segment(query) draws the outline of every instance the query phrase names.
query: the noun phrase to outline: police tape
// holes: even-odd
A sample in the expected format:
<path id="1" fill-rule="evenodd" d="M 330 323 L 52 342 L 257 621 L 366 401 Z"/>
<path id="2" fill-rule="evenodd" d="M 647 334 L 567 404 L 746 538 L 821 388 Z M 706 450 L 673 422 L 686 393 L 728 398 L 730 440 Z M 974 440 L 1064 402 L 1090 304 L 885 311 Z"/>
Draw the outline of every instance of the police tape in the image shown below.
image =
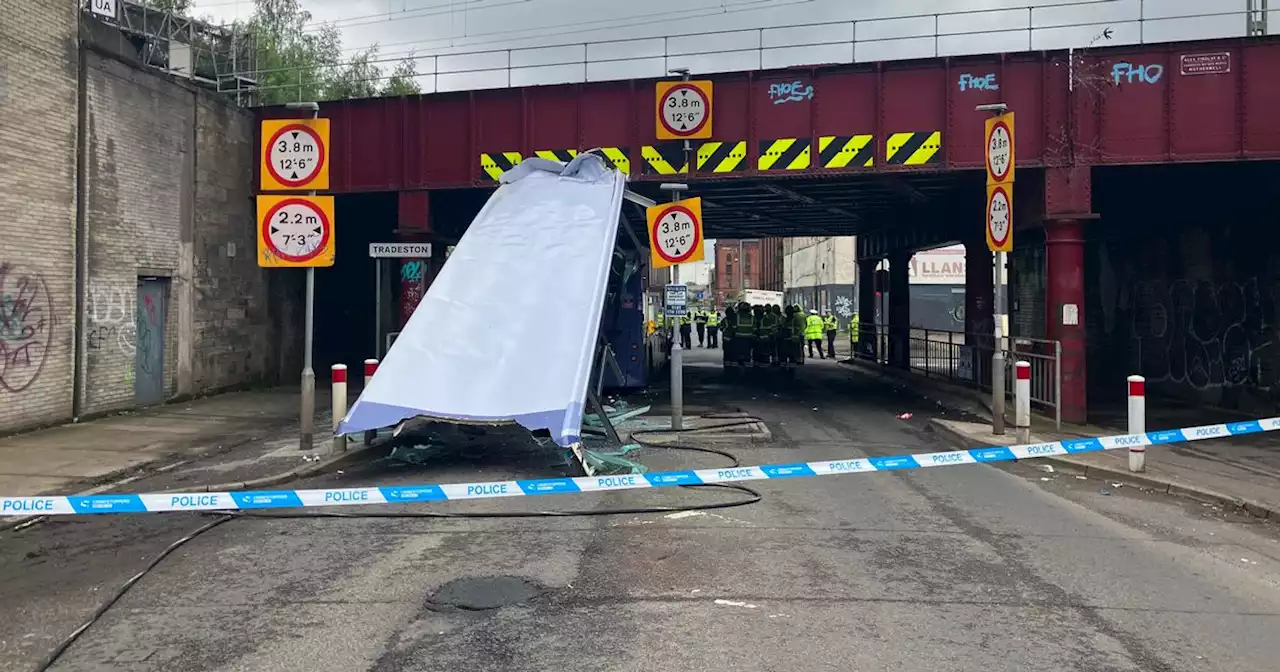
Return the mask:
<path id="1" fill-rule="evenodd" d="M 1280 430 L 1280 417 L 1124 435 L 917 454 L 726 468 L 689 470 L 625 475 L 440 484 L 324 489 L 190 493 L 110 494 L 79 496 L 0 497 L 0 515 L 78 515 L 189 511 L 244 510 L 415 503 L 609 491 L 902 470 L 985 463 L 1103 451 L 1243 435 Z"/>

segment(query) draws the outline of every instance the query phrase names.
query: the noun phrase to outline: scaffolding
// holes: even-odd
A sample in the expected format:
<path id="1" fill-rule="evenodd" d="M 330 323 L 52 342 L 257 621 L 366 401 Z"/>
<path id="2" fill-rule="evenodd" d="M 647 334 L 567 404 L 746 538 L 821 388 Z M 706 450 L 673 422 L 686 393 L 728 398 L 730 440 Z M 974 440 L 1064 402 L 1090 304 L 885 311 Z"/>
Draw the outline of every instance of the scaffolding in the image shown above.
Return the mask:
<path id="1" fill-rule="evenodd" d="M 140 63 L 188 80 L 197 85 L 234 97 L 239 106 L 253 105 L 258 82 L 247 76 L 254 68 L 256 51 L 252 32 L 237 25 L 216 25 L 126 0 L 85 0 L 82 5 L 82 28 L 94 43 Z"/>

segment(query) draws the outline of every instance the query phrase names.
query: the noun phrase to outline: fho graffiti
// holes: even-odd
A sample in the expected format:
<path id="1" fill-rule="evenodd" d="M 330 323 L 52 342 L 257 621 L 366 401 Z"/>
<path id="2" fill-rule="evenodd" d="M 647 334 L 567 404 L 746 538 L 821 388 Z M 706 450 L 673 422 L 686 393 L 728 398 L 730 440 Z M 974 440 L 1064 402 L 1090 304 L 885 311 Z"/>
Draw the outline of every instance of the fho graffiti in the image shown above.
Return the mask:
<path id="1" fill-rule="evenodd" d="M 969 73 L 965 73 L 959 76 L 958 82 L 960 91 L 973 90 L 981 90 L 996 91 L 1000 90 L 1000 86 L 996 79 L 996 73 L 990 73 L 980 76 Z"/>
<path id="2" fill-rule="evenodd" d="M 1142 65 L 1122 61 L 1114 64 L 1112 70 L 1112 75 L 1115 85 L 1119 85 L 1123 83 L 1136 83 L 1155 84 L 1162 78 L 1164 67 L 1158 64 Z"/>
<path id="3" fill-rule="evenodd" d="M 775 105 L 792 102 L 799 102 L 813 99 L 815 91 L 813 85 L 806 85 L 799 79 L 792 82 L 778 83 L 771 84 L 769 90 L 769 96 Z"/>

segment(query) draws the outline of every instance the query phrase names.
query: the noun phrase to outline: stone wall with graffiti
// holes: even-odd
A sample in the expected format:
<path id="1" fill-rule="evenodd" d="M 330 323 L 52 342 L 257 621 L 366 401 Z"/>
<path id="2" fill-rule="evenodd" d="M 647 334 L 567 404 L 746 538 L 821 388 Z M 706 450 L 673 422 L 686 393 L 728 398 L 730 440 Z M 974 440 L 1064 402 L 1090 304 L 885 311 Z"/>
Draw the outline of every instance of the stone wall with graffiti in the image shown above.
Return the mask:
<path id="1" fill-rule="evenodd" d="M 133 407 L 138 376 L 162 376 L 166 397 L 176 393 L 176 364 L 179 358 L 178 325 L 182 315 L 190 310 L 190 264 L 179 261 L 191 252 L 190 195 L 193 124 L 192 96 L 186 89 L 132 68 L 124 63 L 90 54 L 86 60 L 86 114 L 85 217 L 87 232 L 87 285 L 85 295 L 85 414 Z M 138 306 L 138 278 L 142 276 L 169 278 L 171 291 L 161 315 L 157 306 Z M 159 362 L 152 362 L 151 353 L 163 353 Z M 140 372 L 137 362 L 151 362 Z"/>
<path id="2" fill-rule="evenodd" d="M 52 423 L 70 417 L 72 409 L 75 240 L 77 92 L 77 69 L 74 54 L 68 47 L 76 40 L 78 5 L 70 0 L 54 0 L 39 3 L 27 0 L 5 8 L 0 24 L 0 155 L 0 214 L 0 378 L 0 430 Z"/>
<path id="3" fill-rule="evenodd" d="M 0 434 L 234 387 L 279 382 L 281 354 L 298 335 L 300 290 L 291 279 L 274 278 L 256 266 L 253 201 L 254 117 L 220 99 L 137 65 L 85 46 L 83 77 L 78 71 L 79 54 L 65 46 L 76 42 L 76 3 L 65 3 L 65 23 L 49 21 L 48 12 L 32 12 L 42 20 L 22 28 L 22 48 L 46 66 L 6 72 L 0 95 L 0 144 L 18 156 L 17 171 L 0 171 L 0 210 L 5 213 L 3 244 L 0 248 Z M 83 241 L 83 274 L 77 273 L 77 233 Z M 76 210 L 77 179 L 83 179 L 83 211 Z M 76 155 L 79 134 L 83 135 L 85 154 Z M 84 106 L 81 110 L 78 81 L 83 80 Z M 0 53 L 14 44 L 0 38 Z M 13 95 L 9 85 L 22 88 L 23 96 Z"/>
<path id="4" fill-rule="evenodd" d="M 1147 377 L 1149 394 L 1179 397 L 1193 402 L 1249 412 L 1274 413 L 1280 394 L 1280 235 L 1267 223 L 1273 216 L 1261 200 L 1211 198 L 1199 187 L 1210 183 L 1191 171 L 1180 171 L 1164 182 L 1160 200 L 1141 199 L 1141 215 L 1118 226 L 1122 209 L 1090 246 L 1087 261 L 1091 389 L 1097 375 L 1098 395 L 1117 396 L 1126 375 L 1136 373 Z M 1231 184 L 1236 194 L 1259 193 L 1280 176 L 1276 168 L 1259 165 L 1235 180 L 1222 169 L 1213 183 Z M 1152 193 L 1130 179 L 1122 188 L 1134 194 Z M 1106 210 L 1098 227 L 1108 224 Z"/>

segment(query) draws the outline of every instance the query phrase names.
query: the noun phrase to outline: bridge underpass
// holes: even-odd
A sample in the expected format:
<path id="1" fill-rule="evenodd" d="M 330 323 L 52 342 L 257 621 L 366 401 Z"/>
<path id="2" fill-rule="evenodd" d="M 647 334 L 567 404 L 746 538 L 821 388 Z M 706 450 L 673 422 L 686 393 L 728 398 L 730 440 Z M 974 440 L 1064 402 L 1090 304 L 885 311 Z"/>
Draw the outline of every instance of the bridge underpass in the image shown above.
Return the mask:
<path id="1" fill-rule="evenodd" d="M 1083 420 L 1091 397 L 1105 398 L 1116 371 L 1150 373 L 1167 383 L 1153 387 L 1227 406 L 1269 397 L 1271 321 L 1258 317 L 1247 355 L 1228 366 L 1218 339 L 1196 337 L 1205 354 L 1166 355 L 1175 346 L 1164 336 L 1155 337 L 1164 359 L 1130 347 L 1137 327 L 1113 329 L 1109 296 L 1122 297 L 1135 286 L 1092 291 L 1085 283 L 1108 276 L 1091 272 L 1099 242 L 1143 219 L 1141 208 L 1162 190 L 1157 165 L 1200 163 L 1211 166 L 1280 159 L 1280 121 L 1270 112 L 1280 99 L 1269 83 L 1280 66 L 1280 44 L 1263 38 L 1094 49 L 1077 55 L 1072 69 L 1065 52 L 1037 52 L 715 74 L 716 118 L 713 138 L 695 142 L 692 165 L 671 162 L 672 146 L 653 140 L 653 81 L 600 82 L 326 103 L 320 113 L 333 121 L 333 192 L 378 192 L 395 221 L 377 225 L 399 241 L 448 245 L 480 206 L 502 168 L 529 156 L 566 156 L 594 147 L 631 176 L 634 189 L 660 200 L 660 182 L 688 182 L 705 201 L 709 237 L 856 234 L 862 262 L 889 261 L 891 287 L 904 281 L 901 264 L 913 251 L 960 241 L 972 260 L 987 254 L 982 241 L 982 114 L 976 106 L 1004 101 L 1019 118 L 1014 254 L 1010 258 L 1010 284 L 1028 293 L 1010 301 L 1014 333 L 1062 343 L 1062 415 Z M 389 328 L 409 313 L 444 257 L 440 254 L 428 264 L 401 263 L 387 280 L 387 294 L 399 297 Z M 988 333 L 993 317 L 991 274 L 979 263 L 967 267 L 965 332 Z M 1184 284 L 1236 282 L 1232 273 L 1202 273 L 1181 254 L 1169 254 L 1158 265 Z M 1120 80 L 1098 87 L 1093 73 L 1111 73 L 1121 64 L 1159 63 L 1166 74 L 1155 81 Z M 1234 65 L 1219 72 L 1179 74 L 1178 58 L 1194 53 L 1220 53 Z M 817 93 L 810 99 L 779 105 L 769 97 L 772 86 L 799 78 Z M 956 77 L 969 71 L 993 72 L 1000 89 L 956 89 Z M 857 161 L 823 160 L 823 147 L 846 141 L 859 146 Z M 774 160 L 779 143 L 811 150 L 809 162 Z M 1086 354 L 1108 342 L 1125 354 L 1123 362 Z M 863 263 L 858 291 L 872 292 L 875 263 Z M 888 322 L 906 324 L 910 307 L 894 304 Z M 1179 195 L 1191 195 L 1208 178 L 1180 183 Z M 1130 179 L 1149 182 L 1142 195 L 1123 188 Z M 906 362 L 899 346 L 884 354 L 898 366 Z M 1243 276 L 1265 285 L 1270 270 Z M 284 118 L 293 112 L 270 108 L 263 116 Z M 1081 319 L 1063 322 L 1063 308 Z M 714 161 L 727 148 L 733 160 Z M 1089 74 L 1078 83 L 1068 72 Z"/>

